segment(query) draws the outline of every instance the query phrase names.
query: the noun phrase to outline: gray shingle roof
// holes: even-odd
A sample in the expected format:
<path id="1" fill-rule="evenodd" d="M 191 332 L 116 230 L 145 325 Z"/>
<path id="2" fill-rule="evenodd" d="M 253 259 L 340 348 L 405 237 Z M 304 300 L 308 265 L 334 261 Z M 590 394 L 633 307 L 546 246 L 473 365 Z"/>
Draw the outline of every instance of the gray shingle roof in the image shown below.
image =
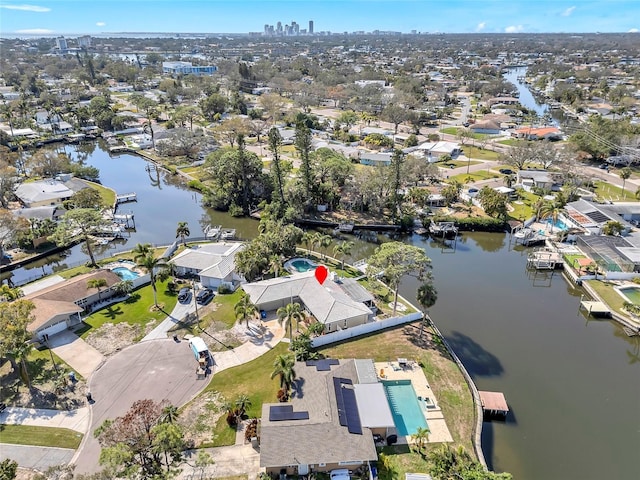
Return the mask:
<path id="1" fill-rule="evenodd" d="M 364 427 L 361 434 L 350 434 L 346 426 L 341 426 L 339 422 L 333 380 L 334 376 L 350 379 L 356 383 L 357 379 L 354 360 L 340 360 L 340 364 L 332 366 L 330 371 L 317 371 L 315 366 L 307 366 L 302 362 L 297 362 L 295 366 L 299 386 L 290 402 L 294 411 L 309 411 L 309 420 L 269 421 L 269 409 L 272 404 L 263 404 L 261 425 L 260 462 L 261 467 L 278 467 L 288 465 L 330 463 L 373 460 L 378 458 L 370 429 Z"/>

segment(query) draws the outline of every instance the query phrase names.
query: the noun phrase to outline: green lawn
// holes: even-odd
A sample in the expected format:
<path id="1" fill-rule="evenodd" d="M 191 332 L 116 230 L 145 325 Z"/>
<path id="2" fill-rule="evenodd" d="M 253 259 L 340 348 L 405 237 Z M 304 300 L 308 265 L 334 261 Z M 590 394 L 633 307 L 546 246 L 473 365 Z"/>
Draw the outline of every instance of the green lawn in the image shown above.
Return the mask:
<path id="1" fill-rule="evenodd" d="M 3 425 L 0 425 L 0 443 L 64 448 L 77 449 L 79 446 L 83 436 L 81 433 L 68 429 L 61 428 L 18 425 Z"/>
<path id="2" fill-rule="evenodd" d="M 443 133 L 451 135 L 457 135 L 457 134 L 460 129 L 457 127 L 446 127 L 440 130 Z"/>
<path id="3" fill-rule="evenodd" d="M 251 399 L 251 406 L 247 412 L 248 417 L 260 418 L 263 403 L 277 402 L 276 394 L 279 388 L 278 379 L 271 380 L 270 377 L 273 370 L 273 363 L 278 355 L 288 353 L 288 343 L 280 343 L 271 350 L 253 361 L 241 365 L 215 374 L 205 391 L 215 391 L 220 392 L 226 401 L 233 402 L 239 395 L 246 394 Z M 232 445 L 235 441 L 235 431 L 228 426 L 224 417 L 215 425 L 213 446 Z"/>
<path id="4" fill-rule="evenodd" d="M 635 196 L 635 189 L 632 185 L 627 184 L 624 191 L 624 193 L 621 187 L 607 183 L 603 181 L 594 181 L 595 188 L 595 192 L 599 198 L 614 201 L 630 201 L 637 202 L 638 200 Z"/>
<path id="5" fill-rule="evenodd" d="M 85 182 L 98 191 L 102 200 L 104 205 L 108 207 L 112 207 L 115 202 L 116 192 L 112 189 L 104 186 L 100 184 L 84 180 Z"/>
<path id="6" fill-rule="evenodd" d="M 614 289 L 614 285 L 608 283 L 601 280 L 587 280 L 586 283 L 594 289 L 608 307 L 623 315 L 629 315 L 623 308 L 625 301 L 622 296 L 617 293 Z"/>
<path id="7" fill-rule="evenodd" d="M 517 144 L 519 140 L 515 139 L 507 139 L 505 140 L 501 140 L 496 143 L 512 146 Z"/>
<path id="8" fill-rule="evenodd" d="M 469 166 L 478 164 L 482 163 L 482 162 L 475 160 L 469 160 L 471 161 L 463 160 L 451 160 L 443 163 L 439 163 L 438 166 L 450 165 L 454 165 L 455 167 L 456 168 Z"/>
<path id="9" fill-rule="evenodd" d="M 92 329 L 98 328 L 107 322 L 115 324 L 125 322 L 131 325 L 139 325 L 143 326 L 152 320 L 163 320 L 173 309 L 177 301 L 177 296 L 175 292 L 168 291 L 167 286 L 169 281 L 156 283 L 158 296 L 158 303 L 163 309 L 156 311 L 153 307 L 153 291 L 150 285 L 141 288 L 133 292 L 128 300 L 104 308 L 92 314 L 84 319 L 84 323 L 89 327 L 82 330 L 81 337 L 85 339 Z"/>
<path id="10" fill-rule="evenodd" d="M 472 179 L 471 181 L 473 182 L 481 180 L 485 180 L 495 178 L 499 178 L 500 175 L 491 172 L 487 172 L 485 169 L 480 171 L 470 172 L 469 174 L 465 173 L 454 175 L 449 177 L 447 181 L 450 182 L 456 180 L 462 184 L 469 183 L 467 180 Z"/>
<path id="11" fill-rule="evenodd" d="M 532 217 L 534 213 L 532 206 L 541 198 L 533 193 L 525 191 L 521 189 L 518 192 L 521 198 L 510 203 L 513 208 L 513 211 L 509 212 L 509 216 L 513 219 L 518 220 L 526 220 Z M 521 203 L 515 203 L 517 202 L 523 202 Z"/>
<path id="12" fill-rule="evenodd" d="M 485 149 L 481 149 L 477 147 L 470 145 L 464 145 L 463 149 L 466 156 L 473 159 L 488 160 L 492 161 L 500 159 L 500 154 L 494 151 Z"/>
<path id="13" fill-rule="evenodd" d="M 55 369 L 51 361 L 52 357 L 60 372 L 68 371 L 72 371 L 73 369 L 52 351 L 45 347 L 41 347 L 39 350 L 35 348 L 30 351 L 27 360 L 27 370 L 32 381 L 36 384 L 44 383 L 56 377 Z M 76 376 L 80 378 L 81 377 L 76 371 Z"/>

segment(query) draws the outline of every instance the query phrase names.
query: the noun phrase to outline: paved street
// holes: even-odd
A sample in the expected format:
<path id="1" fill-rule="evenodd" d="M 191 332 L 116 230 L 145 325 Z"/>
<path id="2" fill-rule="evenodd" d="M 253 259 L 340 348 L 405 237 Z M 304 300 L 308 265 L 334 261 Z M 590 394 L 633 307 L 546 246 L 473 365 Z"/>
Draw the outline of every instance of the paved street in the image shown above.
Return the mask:
<path id="1" fill-rule="evenodd" d="M 92 416 L 91 427 L 75 457 L 78 473 L 97 471 L 100 448 L 98 441 L 93 437 L 93 431 L 107 419 L 112 419 L 125 413 L 136 400 L 149 399 L 157 401 L 168 400 L 172 405 L 180 406 L 188 401 L 207 385 L 209 380 L 197 380 L 195 373 L 196 363 L 188 343 L 184 341 L 177 343 L 170 339 L 142 342 L 127 348 L 112 357 L 91 377 L 90 390 L 95 401 L 92 407 Z"/>

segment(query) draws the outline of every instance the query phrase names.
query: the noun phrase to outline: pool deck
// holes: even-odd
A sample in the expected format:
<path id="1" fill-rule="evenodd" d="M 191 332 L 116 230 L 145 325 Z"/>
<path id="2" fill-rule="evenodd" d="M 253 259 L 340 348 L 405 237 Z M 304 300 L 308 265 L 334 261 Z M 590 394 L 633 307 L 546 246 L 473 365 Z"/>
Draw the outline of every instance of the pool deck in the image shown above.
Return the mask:
<path id="1" fill-rule="evenodd" d="M 411 380 L 412 384 L 417 396 L 431 399 L 436 408 L 422 409 L 426 419 L 430 433 L 428 437 L 428 443 L 454 442 L 446 423 L 444 417 L 434 393 L 431 388 L 422 369 L 414 361 L 409 361 L 403 369 L 396 360 L 393 362 L 380 362 L 374 363 L 379 380 Z M 398 443 L 403 444 L 412 443 L 411 436 L 404 436 L 398 435 Z M 384 377 L 379 377 L 382 369 L 384 372 Z"/>

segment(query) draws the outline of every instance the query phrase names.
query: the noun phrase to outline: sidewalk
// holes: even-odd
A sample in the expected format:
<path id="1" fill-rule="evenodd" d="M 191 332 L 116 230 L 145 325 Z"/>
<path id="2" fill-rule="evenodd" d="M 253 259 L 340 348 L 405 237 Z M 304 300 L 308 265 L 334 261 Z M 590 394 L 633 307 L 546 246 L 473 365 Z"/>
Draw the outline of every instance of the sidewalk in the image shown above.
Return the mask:
<path id="1" fill-rule="evenodd" d="M 90 411 L 89 407 L 84 407 L 74 410 L 66 411 L 46 409 L 40 409 L 13 407 L 7 407 L 5 411 L 0 414 L 0 423 L 14 425 L 24 425 L 48 427 L 66 428 L 72 430 L 85 434 L 88 430 L 90 422 Z"/>

